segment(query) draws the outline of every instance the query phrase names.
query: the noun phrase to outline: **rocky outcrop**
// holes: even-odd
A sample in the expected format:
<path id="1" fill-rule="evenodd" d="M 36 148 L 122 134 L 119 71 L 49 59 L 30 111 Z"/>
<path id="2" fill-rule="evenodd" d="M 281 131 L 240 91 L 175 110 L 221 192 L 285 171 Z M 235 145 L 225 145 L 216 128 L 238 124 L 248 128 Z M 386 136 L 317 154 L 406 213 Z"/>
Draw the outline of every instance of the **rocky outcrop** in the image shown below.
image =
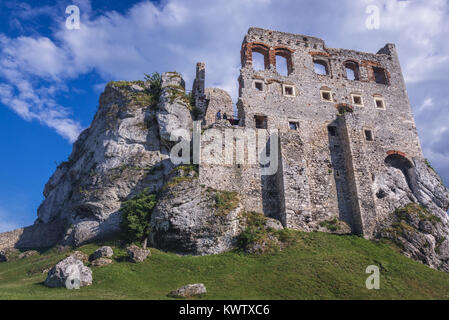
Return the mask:
<path id="1" fill-rule="evenodd" d="M 389 167 L 385 174 L 376 177 L 374 184 L 376 195 L 381 205 L 386 206 L 391 214 L 379 218 L 379 222 L 376 231 L 376 236 L 391 239 L 401 247 L 405 255 L 422 262 L 433 268 L 439 269 L 449 272 L 449 218 L 447 212 L 449 208 L 449 191 L 442 183 L 440 178 L 432 168 L 424 161 L 420 159 L 413 159 L 413 165 L 404 167 L 394 165 Z"/>
<path id="2" fill-rule="evenodd" d="M 92 284 L 92 271 L 87 267 L 79 260 L 77 260 L 71 256 L 69 256 L 57 264 L 49 271 L 46 279 L 44 283 L 47 287 L 55 288 L 58 287 L 76 288 L 77 287 L 88 286 Z"/>
<path id="3" fill-rule="evenodd" d="M 150 89 L 150 83 L 141 81 L 130 82 L 122 81 L 109 83 L 100 97 L 99 107 L 90 127 L 82 132 L 73 146 L 73 150 L 68 160 L 60 164 L 44 188 L 45 199 L 38 209 L 38 218 L 33 226 L 6 233 L 0 234 L 0 249 L 10 247 L 26 248 L 49 247 L 59 243 L 64 245 L 77 246 L 89 242 L 114 236 L 120 231 L 120 208 L 123 201 L 133 197 L 146 189 L 156 193 L 164 184 L 166 176 L 174 166 L 169 158 L 170 145 L 174 143 L 169 141 L 171 133 L 177 128 L 189 129 L 192 122 L 183 80 L 177 73 L 167 73 L 162 75 L 162 92 L 158 102 Z"/>
<path id="4" fill-rule="evenodd" d="M 178 298 L 183 297 L 183 298 L 196 296 L 206 294 L 207 292 L 205 285 L 201 283 L 197 283 L 199 284 L 190 284 L 182 287 L 169 293 L 168 295 L 169 297 Z"/>
<path id="5" fill-rule="evenodd" d="M 237 236 L 240 232 L 239 221 L 239 215 L 242 209 L 236 193 L 229 193 L 206 188 L 200 186 L 195 169 L 191 167 L 178 167 L 165 187 L 157 204 L 152 213 L 150 239 L 152 244 L 160 248 L 181 253 L 187 253 L 197 255 L 214 254 L 226 251 L 235 245 Z M 226 197 L 224 202 L 219 201 L 219 197 Z"/>
<path id="6" fill-rule="evenodd" d="M 93 261 L 94 260 L 104 257 L 104 258 L 108 258 L 113 256 L 113 250 L 111 247 L 107 246 L 103 246 L 95 251 L 90 257 L 89 260 Z"/>

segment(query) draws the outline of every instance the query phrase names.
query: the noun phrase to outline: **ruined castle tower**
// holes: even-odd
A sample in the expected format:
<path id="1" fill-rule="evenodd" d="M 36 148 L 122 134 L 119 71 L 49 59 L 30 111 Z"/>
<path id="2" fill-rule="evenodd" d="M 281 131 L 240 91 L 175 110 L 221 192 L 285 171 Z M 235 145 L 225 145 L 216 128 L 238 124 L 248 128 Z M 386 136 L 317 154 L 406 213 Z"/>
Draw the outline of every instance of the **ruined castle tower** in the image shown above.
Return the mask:
<path id="1" fill-rule="evenodd" d="M 238 114 L 243 128 L 278 129 L 280 146 L 279 171 L 272 177 L 261 177 L 254 166 L 230 166 L 223 168 L 205 168 L 201 171 L 204 183 L 211 186 L 232 189 L 241 192 L 246 209 L 260 211 L 281 221 L 287 227 L 311 231 L 321 221 L 337 218 L 348 223 L 353 232 L 370 237 L 377 221 L 391 212 L 392 208 L 383 201 L 383 194 L 376 189 L 377 180 L 389 165 L 402 170 L 408 182 L 407 170 L 411 167 L 413 158 L 423 158 L 421 149 L 395 46 L 389 43 L 375 54 L 343 49 L 327 48 L 323 40 L 307 36 L 254 28 L 250 28 L 242 43 L 239 85 Z M 264 68 L 256 71 L 253 65 L 253 58 L 257 53 L 263 57 Z M 288 71 L 283 75 L 277 67 L 278 62 L 283 62 Z"/>

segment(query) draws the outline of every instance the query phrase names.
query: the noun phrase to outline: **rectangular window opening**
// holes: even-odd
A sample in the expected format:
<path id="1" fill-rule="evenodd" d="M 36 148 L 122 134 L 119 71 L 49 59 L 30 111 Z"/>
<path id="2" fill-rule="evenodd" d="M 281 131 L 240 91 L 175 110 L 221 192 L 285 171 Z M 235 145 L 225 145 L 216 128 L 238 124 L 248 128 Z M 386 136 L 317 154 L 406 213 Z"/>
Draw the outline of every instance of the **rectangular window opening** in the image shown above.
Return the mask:
<path id="1" fill-rule="evenodd" d="M 360 95 L 352 95 L 352 100 L 354 105 L 362 106 L 363 104 L 362 96 Z"/>
<path id="2" fill-rule="evenodd" d="M 296 122 L 289 122 L 289 128 L 290 130 L 294 130 L 297 131 L 298 129 L 298 123 Z"/>
<path id="3" fill-rule="evenodd" d="M 375 98 L 375 100 L 376 108 L 381 109 L 385 109 L 385 107 L 383 99 L 379 98 Z"/>
<path id="4" fill-rule="evenodd" d="M 254 84 L 256 89 L 260 91 L 263 91 L 263 83 L 261 82 L 255 82 Z"/>
<path id="5" fill-rule="evenodd" d="M 324 101 L 332 101 L 332 96 L 330 91 L 328 91 L 322 90 L 321 93 L 321 99 Z"/>
<path id="6" fill-rule="evenodd" d="M 267 129 L 267 117 L 265 116 L 261 116 L 257 115 L 255 116 L 254 117 L 255 121 L 255 125 L 257 129 Z"/>
<path id="7" fill-rule="evenodd" d="M 374 140 L 373 138 L 373 134 L 371 130 L 369 130 L 365 129 L 364 131 L 365 135 L 365 139 L 368 141 L 372 141 Z"/>
<path id="8" fill-rule="evenodd" d="M 286 96 L 295 96 L 295 91 L 293 86 L 287 85 L 283 85 L 283 94 Z"/>

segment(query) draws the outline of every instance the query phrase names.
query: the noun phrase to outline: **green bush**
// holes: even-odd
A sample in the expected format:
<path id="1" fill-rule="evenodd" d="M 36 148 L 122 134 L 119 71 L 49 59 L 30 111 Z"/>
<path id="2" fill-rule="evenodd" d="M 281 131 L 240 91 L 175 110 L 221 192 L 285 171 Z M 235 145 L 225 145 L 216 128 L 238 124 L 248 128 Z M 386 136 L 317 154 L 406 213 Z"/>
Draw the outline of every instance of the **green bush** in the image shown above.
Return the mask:
<path id="1" fill-rule="evenodd" d="M 149 89 L 147 89 L 148 93 L 151 95 L 151 99 L 153 102 L 152 107 L 155 107 L 159 101 L 162 91 L 162 77 L 160 73 L 155 72 L 150 75 L 146 74 L 145 75 L 145 81 L 149 82 L 150 84 Z"/>
<path id="2" fill-rule="evenodd" d="M 122 214 L 121 229 L 124 237 L 127 241 L 132 242 L 142 241 L 149 235 L 150 219 L 152 211 L 157 202 L 156 195 L 151 193 L 150 194 L 147 189 L 134 198 L 124 202 L 121 210 Z"/>

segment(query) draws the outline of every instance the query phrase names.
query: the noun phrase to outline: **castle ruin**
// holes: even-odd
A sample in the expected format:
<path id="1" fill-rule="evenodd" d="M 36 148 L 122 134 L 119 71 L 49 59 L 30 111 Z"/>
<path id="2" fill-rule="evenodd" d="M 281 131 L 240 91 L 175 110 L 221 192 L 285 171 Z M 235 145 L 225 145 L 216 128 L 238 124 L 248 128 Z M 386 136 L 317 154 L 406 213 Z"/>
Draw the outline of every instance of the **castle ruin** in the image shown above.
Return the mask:
<path id="1" fill-rule="evenodd" d="M 384 198 L 384 192 L 376 187 L 387 167 L 394 167 L 402 171 L 412 189 L 413 177 L 410 172 L 414 158 L 423 159 L 421 148 L 395 46 L 388 43 L 375 54 L 343 49 L 328 48 L 323 40 L 314 37 L 255 28 L 250 28 L 242 43 L 237 109 L 240 127 L 260 130 L 279 129 L 279 166 L 276 175 L 260 175 L 260 165 L 200 165 L 200 183 L 213 188 L 240 192 L 245 210 L 262 212 L 266 215 L 281 221 L 285 227 L 309 231 L 315 229 L 320 222 L 336 218 L 347 223 L 353 233 L 361 234 L 368 238 L 372 237 L 377 222 L 382 220 L 394 210 Z M 232 104 L 227 93 L 214 89 L 205 89 L 205 63 L 199 63 L 193 87 L 196 103 L 204 114 L 203 125 L 214 126 L 216 111 L 232 113 Z M 264 70 L 253 69 L 253 54 L 262 54 L 264 62 Z M 283 58 L 287 67 L 287 74 L 281 74 L 276 67 L 276 62 Z"/>

